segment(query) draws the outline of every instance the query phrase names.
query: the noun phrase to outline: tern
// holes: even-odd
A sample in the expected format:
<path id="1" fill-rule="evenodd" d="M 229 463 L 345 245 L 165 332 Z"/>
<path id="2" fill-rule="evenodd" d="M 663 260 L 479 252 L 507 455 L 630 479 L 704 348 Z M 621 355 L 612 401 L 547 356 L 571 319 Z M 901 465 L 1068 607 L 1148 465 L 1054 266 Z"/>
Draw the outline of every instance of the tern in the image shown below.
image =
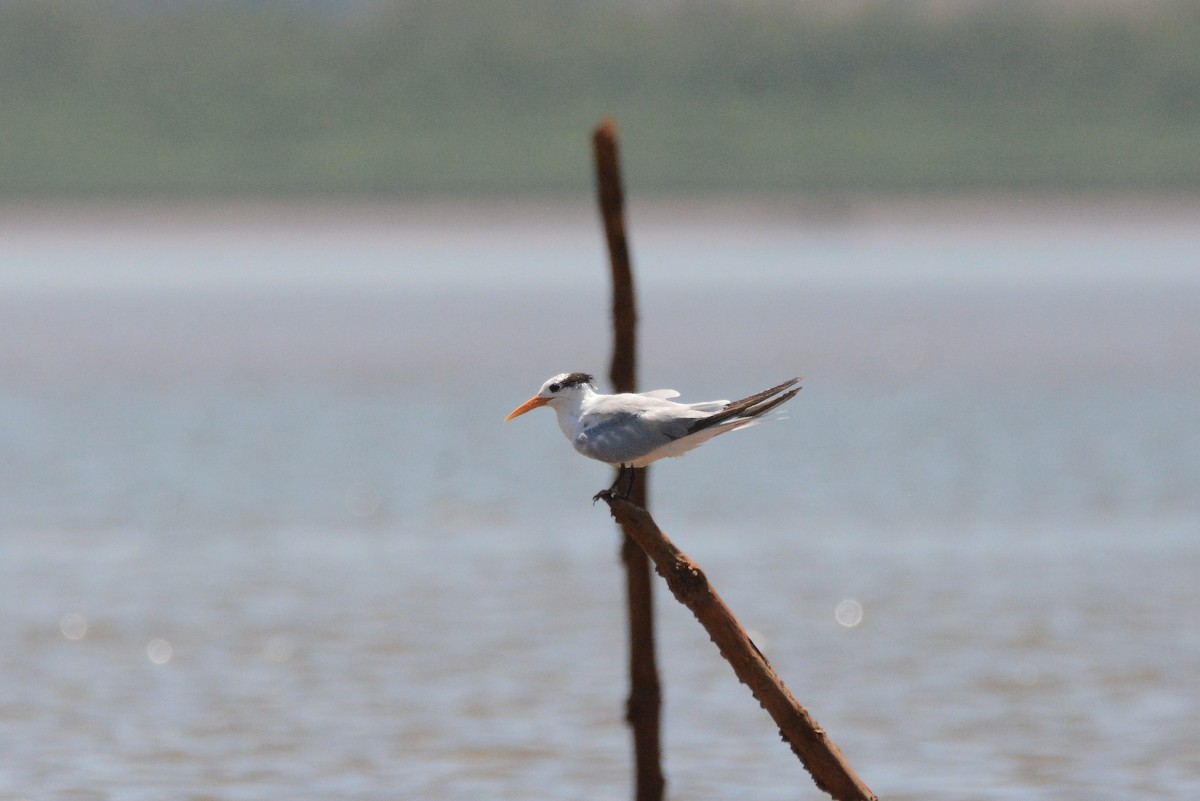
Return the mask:
<path id="1" fill-rule="evenodd" d="M 694 403 L 680 403 L 672 401 L 681 394 L 669 388 L 640 393 L 603 394 L 596 391 L 593 376 L 580 372 L 559 374 L 547 380 L 536 394 L 507 415 L 505 423 L 538 407 L 548 406 L 555 411 L 562 432 L 580 454 L 619 468 L 613 486 L 599 493 L 593 498 L 611 497 L 628 471 L 632 476 L 623 497 L 628 497 L 636 477 L 631 468 L 641 468 L 662 458 L 682 455 L 720 434 L 754 425 L 762 420 L 764 415 L 795 396 L 800 390 L 799 377 L 736 401 L 719 400 Z"/>

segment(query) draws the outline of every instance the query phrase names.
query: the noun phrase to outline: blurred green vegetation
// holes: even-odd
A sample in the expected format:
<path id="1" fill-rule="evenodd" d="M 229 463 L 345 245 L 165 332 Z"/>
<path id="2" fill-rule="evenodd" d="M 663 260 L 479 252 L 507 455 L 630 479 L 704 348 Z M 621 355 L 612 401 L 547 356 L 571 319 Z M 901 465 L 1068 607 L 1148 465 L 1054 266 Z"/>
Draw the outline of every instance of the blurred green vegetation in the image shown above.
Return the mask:
<path id="1" fill-rule="evenodd" d="M 591 184 L 589 131 L 604 114 L 618 120 L 628 183 L 636 190 L 667 193 L 707 192 L 983 189 L 1023 190 L 1200 189 L 1200 3 L 1062 4 L 1015 1 L 961 4 L 725 2 L 697 0 L 646 4 L 573 0 L 412 0 L 402 3 L 197 2 L 145 3 L 116 0 L 0 0 L 0 194 L 6 197 L 164 194 L 439 193 L 576 191 Z"/>

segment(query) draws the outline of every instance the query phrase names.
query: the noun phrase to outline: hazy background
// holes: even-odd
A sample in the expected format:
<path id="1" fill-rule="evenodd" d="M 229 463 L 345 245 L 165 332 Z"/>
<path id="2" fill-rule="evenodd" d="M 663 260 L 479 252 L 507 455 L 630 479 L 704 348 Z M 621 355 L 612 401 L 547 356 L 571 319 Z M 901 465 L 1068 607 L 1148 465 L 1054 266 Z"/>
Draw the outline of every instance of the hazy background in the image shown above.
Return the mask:
<path id="1" fill-rule="evenodd" d="M 0 5 L 0 100 L 5 110 L 0 144 L 0 195 L 289 194 L 587 192 L 590 178 L 586 132 L 602 114 L 614 115 L 625 135 L 628 183 L 638 192 L 1026 190 L 1196 190 L 1200 174 L 1200 11 L 1197 2 L 777 2 L 589 2 L 585 0 L 412 0 L 408 2 L 180 2 L 5 0 Z"/>
<path id="2" fill-rule="evenodd" d="M 589 132 L 603 114 L 620 127 L 642 319 L 641 381 L 697 400 L 744 395 L 800 373 L 805 384 L 783 421 L 725 438 L 653 469 L 655 517 L 707 573 L 784 678 L 876 792 L 888 799 L 1200 798 L 1200 403 L 1200 5 L 1194 3 L 1024 2 L 0 2 L 0 799 L 561 799 L 630 797 L 621 586 L 612 521 L 589 501 L 611 473 L 571 452 L 548 413 L 499 422 L 556 371 L 605 372 L 609 355 L 607 263 L 592 197 Z M 694 800 L 822 798 L 690 615 L 659 593 L 669 797 Z"/>

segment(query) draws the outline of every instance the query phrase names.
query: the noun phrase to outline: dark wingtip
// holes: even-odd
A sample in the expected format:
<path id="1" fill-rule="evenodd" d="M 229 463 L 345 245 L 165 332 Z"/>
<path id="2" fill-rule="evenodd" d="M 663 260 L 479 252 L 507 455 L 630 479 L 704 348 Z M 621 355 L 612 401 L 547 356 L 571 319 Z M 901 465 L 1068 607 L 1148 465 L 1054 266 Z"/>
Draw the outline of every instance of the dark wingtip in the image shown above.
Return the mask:
<path id="1" fill-rule="evenodd" d="M 733 418 L 740 417 L 752 418 L 760 416 L 795 396 L 802 388 L 795 385 L 802 379 L 797 377 L 776 386 L 742 399 L 726 404 L 723 410 L 709 417 L 699 420 L 687 429 L 691 434 Z"/>

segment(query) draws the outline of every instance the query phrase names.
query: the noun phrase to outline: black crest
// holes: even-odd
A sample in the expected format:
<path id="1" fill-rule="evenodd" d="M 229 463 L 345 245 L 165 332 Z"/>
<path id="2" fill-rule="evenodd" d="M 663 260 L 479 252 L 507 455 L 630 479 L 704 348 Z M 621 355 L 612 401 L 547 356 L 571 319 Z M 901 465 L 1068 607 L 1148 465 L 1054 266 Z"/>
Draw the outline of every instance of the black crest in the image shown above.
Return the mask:
<path id="1" fill-rule="evenodd" d="M 580 372 L 574 372 L 565 375 L 561 380 L 549 385 L 549 390 L 553 393 L 557 393 L 568 387 L 573 387 L 593 383 L 593 376 Z"/>
<path id="2" fill-rule="evenodd" d="M 561 383 L 564 387 L 581 385 L 586 384 L 592 384 L 594 380 L 593 376 L 580 372 L 574 372 L 569 374 Z"/>

